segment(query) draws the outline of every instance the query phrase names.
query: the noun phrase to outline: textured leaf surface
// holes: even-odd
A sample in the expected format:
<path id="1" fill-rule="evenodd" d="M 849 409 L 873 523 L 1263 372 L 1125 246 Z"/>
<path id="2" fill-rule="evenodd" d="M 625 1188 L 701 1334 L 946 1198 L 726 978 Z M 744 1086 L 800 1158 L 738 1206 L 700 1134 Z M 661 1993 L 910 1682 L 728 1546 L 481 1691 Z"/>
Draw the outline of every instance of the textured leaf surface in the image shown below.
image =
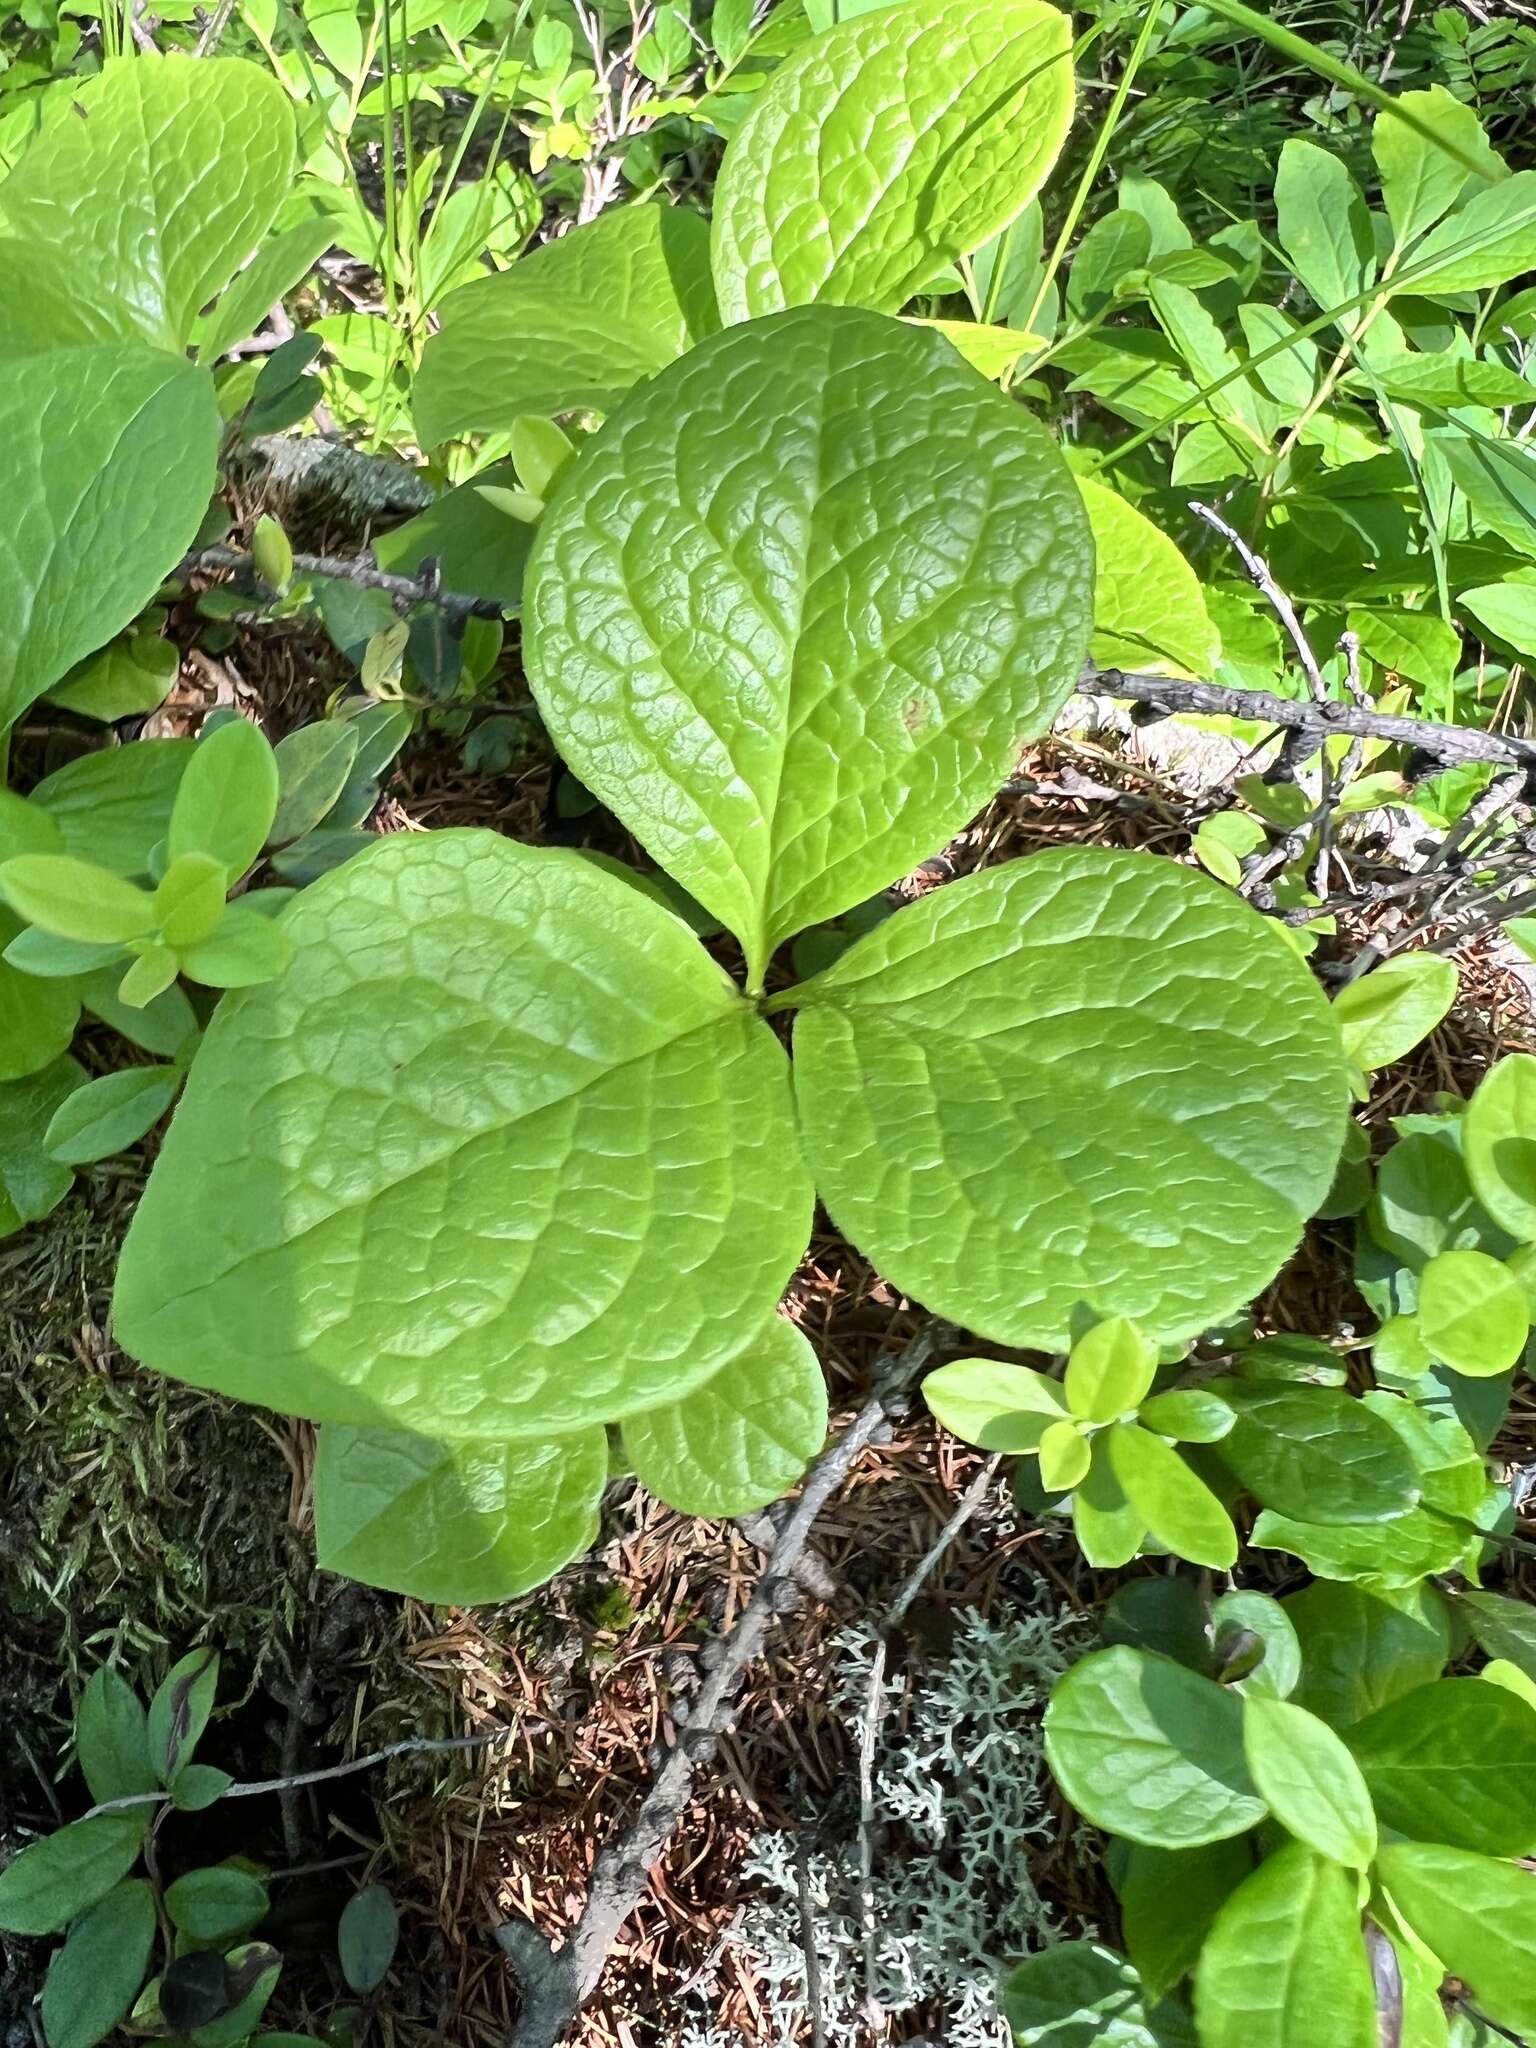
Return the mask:
<path id="1" fill-rule="evenodd" d="M 1379 1877 L 1410 1927 L 1439 1956 L 1447 1971 L 1466 1984 L 1477 2006 L 1502 2025 L 1524 2036 L 1536 2031 L 1536 1874 L 1517 1865 L 1445 1847 L 1410 1841 L 1386 1846 L 1380 1857 Z"/>
<path id="2" fill-rule="evenodd" d="M 1147 516 L 1105 486 L 1080 477 L 1078 484 L 1093 532 L 1096 560 L 1092 657 L 1099 666 L 1201 679 L 1210 677 L 1221 654 L 1221 637 L 1208 613 L 1199 580 L 1179 549 Z"/>
<path id="3" fill-rule="evenodd" d="M 1058 1942 L 1017 1964 L 1003 1980 L 998 1998 L 1017 2048 L 1178 2048 L 1189 2040 L 1182 2014 L 1168 2014 L 1177 2031 L 1163 2030 L 1133 1966 L 1117 1953 L 1094 1941 Z"/>
<path id="4" fill-rule="evenodd" d="M 212 494 L 220 423 L 210 378 L 184 361 L 135 343 L 43 352 L 8 361 L 0 388 L 0 500 L 5 506 L 6 545 L 0 553 L 0 729 L 8 726 L 79 659 L 112 638 L 142 610 L 192 540 Z"/>
<path id="5" fill-rule="evenodd" d="M 745 942 L 755 981 L 779 941 L 864 899 L 939 846 L 977 810 L 1009 771 L 1022 738 L 1044 729 L 1076 680 L 1089 628 L 1091 550 L 1080 498 L 1048 435 L 930 333 L 855 310 L 805 309 L 716 336 L 632 397 L 564 473 L 528 572 L 524 646 L 535 694 L 565 760 L 679 882 Z"/>
<path id="6" fill-rule="evenodd" d="M 175 351 L 188 342 L 199 310 L 227 283 L 264 235 L 290 191 L 296 150 L 291 102 L 266 67 L 239 60 L 169 56 L 146 62 L 137 56 L 118 60 L 49 103 L 42 129 L 0 188 L 0 210 L 15 235 L 37 244 L 67 247 L 99 299 L 109 300 L 118 330 Z"/>
<path id="7" fill-rule="evenodd" d="M 1347 1089 L 1327 1002 L 1290 948 L 1224 888 L 1164 859 L 1079 849 L 1047 852 L 947 886 L 896 913 L 799 994 L 795 1069 L 803 1136 L 818 1186 L 840 1226 L 894 1283 L 932 1308 L 1001 1343 L 1065 1349 L 1074 1307 L 1132 1317 L 1160 1341 L 1186 1338 L 1244 1305 L 1275 1274 L 1328 1186 L 1343 1135 Z"/>
<path id="8" fill-rule="evenodd" d="M 628 391 L 719 326 L 708 268 L 709 228 L 700 216 L 682 207 L 631 204 L 537 248 L 497 275 L 476 280 L 449 294 L 442 305 L 440 332 L 428 342 L 412 393 L 413 414 L 422 442 L 430 447 L 470 430 L 506 429 L 521 415 L 547 415 L 580 408 L 611 411 Z"/>
<path id="9" fill-rule="evenodd" d="M 1296 1843 L 1274 1853 L 1240 1886 L 1216 1918 L 1203 1948 L 1195 1979 L 1195 2010 L 1202 2048 L 1350 2048 L 1377 2048 L 1375 1992 L 1360 1928 L 1356 1876 Z"/>
<path id="10" fill-rule="evenodd" d="M 1473 1678 L 1443 1679 L 1405 1694 L 1347 1730 L 1347 1739 L 1368 1782 L 1381 1822 L 1400 1833 L 1492 1855 L 1525 1855 L 1536 1846 L 1536 1710 L 1504 1689 Z"/>
<path id="11" fill-rule="evenodd" d="M 684 1513 L 716 1517 L 738 1516 L 776 1500 L 798 1481 L 824 1441 L 828 1422 L 825 1381 L 814 1350 L 797 1328 L 781 1316 L 773 1316 L 762 1335 L 681 1403 L 631 1416 L 623 1426 L 623 1443 L 640 1481 L 666 1503 Z"/>
<path id="12" fill-rule="evenodd" d="M 948 262 L 982 244 L 1022 211 L 1042 184 L 1065 138 L 1074 103 L 1068 16 L 1035 0 L 993 0 L 982 10 L 968 0 L 910 0 L 908 5 L 839 24 L 784 63 L 757 99 L 727 153 L 714 198 L 714 269 L 722 311 L 731 322 L 818 300 L 896 312 Z"/>
<path id="13" fill-rule="evenodd" d="M 317 1553 L 326 1569 L 427 1601 L 469 1605 L 513 1598 L 542 1583 L 593 1540 L 608 1465 L 606 1437 L 601 1428 L 584 1429 L 555 1439 L 489 1443 L 463 1440 L 445 1443 L 397 1431 L 359 1430 L 333 1425 L 321 1431 L 315 1485 Z"/>
<path id="14" fill-rule="evenodd" d="M 1265 1506 L 1295 1518 L 1323 1524 L 1382 1521 L 1406 1514 L 1420 1499 L 1412 1455 L 1389 1423 L 1362 1407 L 1354 1398 L 1334 1389 L 1229 1382 L 1222 1387 L 1237 1409 L 1237 1420 L 1217 1453 L 1242 1483 Z"/>
<path id="15" fill-rule="evenodd" d="M 1444 1603 L 1431 1588 L 1419 1587 L 1403 1594 L 1373 1593 L 1345 1582 L 1318 1580 L 1283 1603 L 1296 1630 L 1303 1652 L 1302 1672 L 1294 1700 L 1339 1727 L 1357 1720 L 1393 1699 L 1439 1677 L 1451 1652 L 1450 1634 Z"/>
<path id="16" fill-rule="evenodd" d="M 767 1318 L 807 1239 L 812 1196 L 795 1150 L 784 1057 L 769 1031 L 673 915 L 573 853 L 522 848 L 486 832 L 450 832 L 385 841 L 303 892 L 282 920 L 297 956 L 287 975 L 220 1004 L 126 1243 L 118 1280 L 117 1334 L 136 1357 L 176 1376 L 313 1418 L 447 1436 L 543 1436 L 678 1398 L 701 1383 Z"/>
<path id="17" fill-rule="evenodd" d="M 1057 1684 L 1045 1717 L 1045 1752 L 1052 1771 L 1068 1798 L 1094 1824 L 1134 1841 L 1157 1847 L 1187 1847 L 1244 1833 L 1263 1818 L 1266 1808 L 1251 1781 L 1242 1750 L 1243 1701 L 1235 1694 L 1167 1658 L 1121 1645 L 1086 1656 Z"/>

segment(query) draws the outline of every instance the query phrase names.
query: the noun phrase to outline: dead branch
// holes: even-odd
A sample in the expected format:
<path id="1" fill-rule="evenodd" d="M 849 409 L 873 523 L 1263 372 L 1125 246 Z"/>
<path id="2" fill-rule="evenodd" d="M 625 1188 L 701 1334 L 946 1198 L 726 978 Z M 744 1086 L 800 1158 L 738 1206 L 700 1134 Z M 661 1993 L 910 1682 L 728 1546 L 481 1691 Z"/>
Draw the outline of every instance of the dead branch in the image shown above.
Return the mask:
<path id="1" fill-rule="evenodd" d="M 297 572 L 345 581 L 361 587 L 379 589 L 404 604 L 431 604 L 453 617 L 503 618 L 508 607 L 499 600 L 443 590 L 438 578 L 427 576 L 412 579 L 380 570 L 370 556 L 342 557 L 295 553 L 292 561 Z M 220 546 L 210 546 L 186 555 L 173 573 L 177 576 L 214 569 L 249 571 L 255 566 L 249 553 Z"/>
<path id="2" fill-rule="evenodd" d="M 715 1642 L 706 1679 L 689 1716 L 631 1821 L 597 1856 L 586 1904 L 568 1941 L 556 1952 L 522 1922 L 498 1929 L 497 1941 L 516 1967 L 524 1994 L 522 2014 L 508 2048 L 555 2048 L 581 2003 L 595 1988 L 614 1940 L 643 1894 L 650 1874 L 687 1808 L 697 1775 L 714 1757 L 746 1666 L 758 1655 L 769 1623 L 788 1597 L 798 1599 L 793 1573 L 819 1515 L 839 1489 L 860 1452 L 881 1435 L 909 1385 L 949 1335 L 947 1324 L 927 1323 L 891 1361 L 853 1421 L 812 1466 L 796 1505 L 780 1532 L 750 1598 L 730 1632 Z"/>

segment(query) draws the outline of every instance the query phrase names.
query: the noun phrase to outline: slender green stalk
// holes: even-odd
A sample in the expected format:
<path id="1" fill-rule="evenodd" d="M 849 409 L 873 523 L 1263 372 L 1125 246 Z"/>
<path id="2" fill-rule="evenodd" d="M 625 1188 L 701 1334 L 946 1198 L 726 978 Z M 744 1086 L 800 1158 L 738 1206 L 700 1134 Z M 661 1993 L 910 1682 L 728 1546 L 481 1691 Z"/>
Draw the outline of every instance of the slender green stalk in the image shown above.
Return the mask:
<path id="1" fill-rule="evenodd" d="M 1023 324 L 1026 331 L 1033 332 L 1102 167 L 1138 70 L 1148 50 L 1162 10 L 1162 0 L 1151 1 L 1108 108 L 1102 118 L 1090 153 L 1043 271 L 1034 301 Z M 994 268 L 992 284 L 995 289 L 1002 267 L 1001 260 Z"/>

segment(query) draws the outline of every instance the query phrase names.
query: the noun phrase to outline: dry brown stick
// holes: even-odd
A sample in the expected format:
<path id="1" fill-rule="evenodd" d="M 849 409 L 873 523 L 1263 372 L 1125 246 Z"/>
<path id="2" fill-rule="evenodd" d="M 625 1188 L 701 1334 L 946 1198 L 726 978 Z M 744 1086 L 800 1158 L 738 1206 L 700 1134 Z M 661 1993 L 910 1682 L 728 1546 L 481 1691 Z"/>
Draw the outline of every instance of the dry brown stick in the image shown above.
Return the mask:
<path id="1" fill-rule="evenodd" d="M 554 1952 L 528 1923 L 511 1922 L 497 1930 L 497 1941 L 517 1969 L 523 1992 L 523 2009 L 508 2048 L 555 2048 L 582 2001 L 597 1985 L 612 1943 L 644 1893 L 649 1875 L 688 1806 L 697 1773 L 713 1758 L 746 1666 L 758 1655 L 769 1623 L 787 1594 L 798 1599 L 793 1571 L 821 1512 L 835 1495 L 861 1451 L 882 1432 L 896 1399 L 950 1334 L 948 1325 L 935 1321 L 922 1327 L 878 1377 L 875 1391 L 812 1467 L 794 1509 L 783 1526 L 750 1597 L 731 1630 L 715 1642 L 708 1673 L 689 1716 L 631 1821 L 597 1856 L 584 1909 L 566 1945 Z"/>
<path id="2" fill-rule="evenodd" d="M 294 553 L 293 564 L 297 572 L 346 581 L 358 586 L 380 590 L 404 602 L 432 604 L 451 616 L 502 619 L 509 608 L 499 600 L 445 590 L 434 579 L 402 577 L 379 569 L 370 556 L 342 557 Z M 208 569 L 244 570 L 254 566 L 250 554 L 221 546 L 210 546 L 186 555 L 173 573 L 177 576 Z"/>

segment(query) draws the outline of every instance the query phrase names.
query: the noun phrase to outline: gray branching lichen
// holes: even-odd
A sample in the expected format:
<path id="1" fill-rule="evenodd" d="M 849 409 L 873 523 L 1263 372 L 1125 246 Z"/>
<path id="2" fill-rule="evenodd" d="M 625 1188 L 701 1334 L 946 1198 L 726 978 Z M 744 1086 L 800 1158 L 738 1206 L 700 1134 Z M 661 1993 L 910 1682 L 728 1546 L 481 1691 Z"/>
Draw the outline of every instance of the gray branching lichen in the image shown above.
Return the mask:
<path id="1" fill-rule="evenodd" d="M 1059 1938 L 1063 1930 L 1030 1881 L 1028 1847 L 1051 1829 L 1039 1720 L 1052 1683 L 1086 1647 L 1084 1625 L 1071 1611 L 1050 1609 L 993 1622 L 976 1613 L 962 1619 L 949 1659 L 916 1675 L 889 1677 L 874 1767 L 876 1967 L 879 2000 L 893 2015 L 930 2005 L 942 2014 L 946 2048 L 1007 2048 L 1010 2038 L 997 2010 L 995 1985 L 1001 1964 Z M 851 1783 L 842 1802 L 807 1821 L 809 1875 L 826 2029 L 831 2040 L 854 2038 L 864 2013 L 864 1954 L 859 1911 L 857 1786 Z M 745 1872 L 753 1894 L 729 1940 L 751 1958 L 753 1980 L 773 2023 L 775 2043 L 802 2038 L 806 1998 L 795 1840 L 776 1832 L 759 1838 Z M 834 1704 L 856 1748 L 869 1688 L 874 1642 L 867 1634 L 848 1634 Z M 693 1989 L 678 2048 L 728 2048 L 740 2038 L 714 2023 L 715 1989 L 707 1982 Z"/>

